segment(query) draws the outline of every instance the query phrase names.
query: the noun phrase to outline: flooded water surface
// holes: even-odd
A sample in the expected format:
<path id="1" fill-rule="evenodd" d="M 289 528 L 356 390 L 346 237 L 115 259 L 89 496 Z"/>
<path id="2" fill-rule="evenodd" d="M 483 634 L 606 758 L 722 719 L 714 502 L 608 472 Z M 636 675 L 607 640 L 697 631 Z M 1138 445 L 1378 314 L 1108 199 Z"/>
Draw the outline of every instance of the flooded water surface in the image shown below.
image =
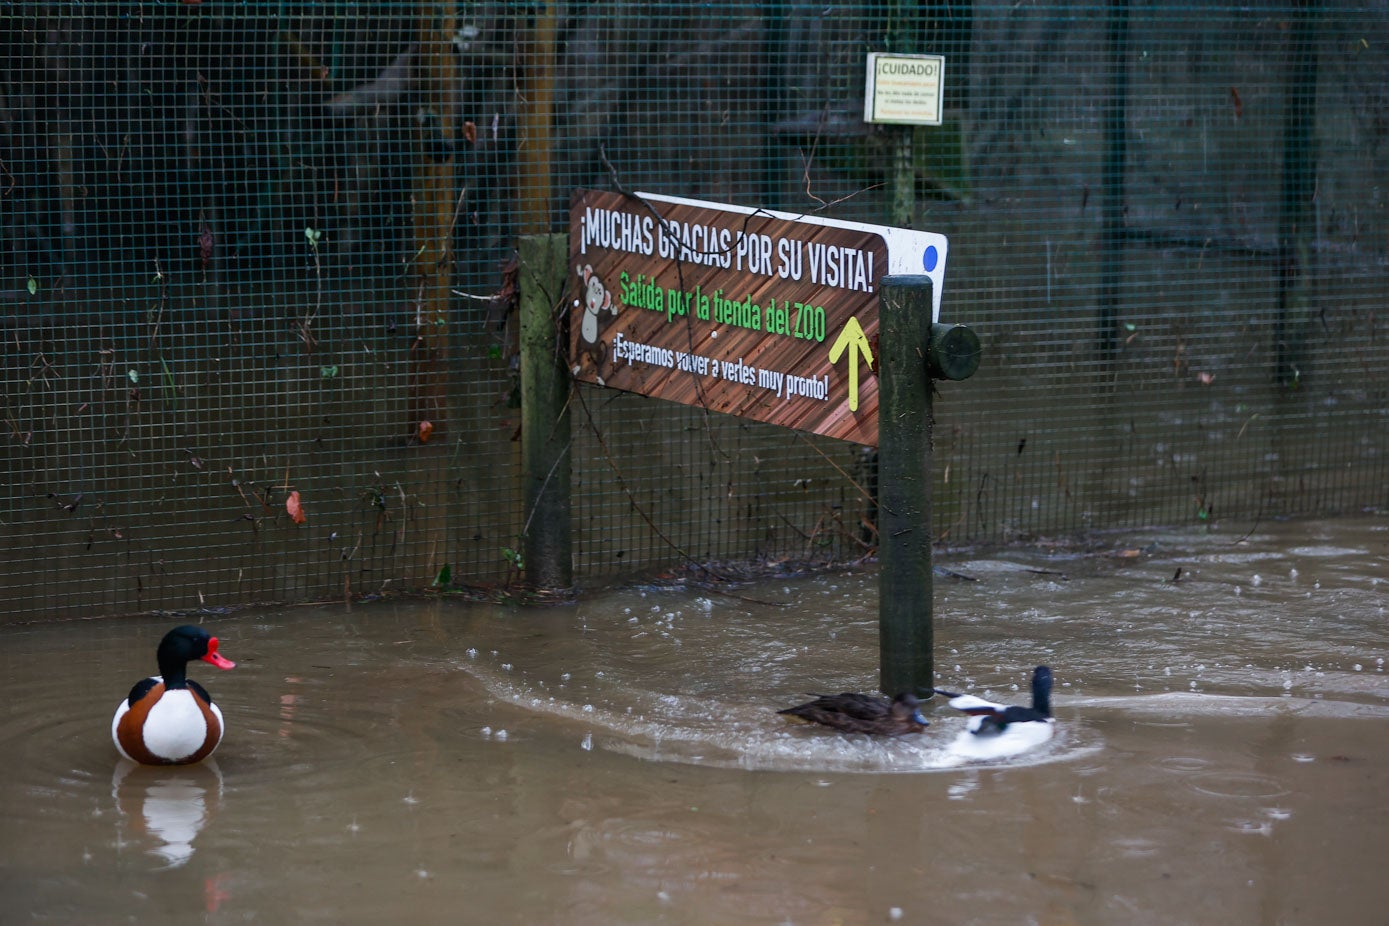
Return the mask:
<path id="1" fill-rule="evenodd" d="M 1380 923 L 1389 920 L 1389 728 L 1388 520 L 1259 525 L 1253 532 L 1142 533 L 1082 551 L 1067 547 L 948 555 L 936 586 L 939 685 L 1022 704 L 1033 665 L 1054 667 L 1057 736 L 1020 758 L 977 763 L 950 750 L 964 720 L 936 698 L 923 708 L 933 725 L 923 734 L 884 741 L 796 723 L 774 712 L 819 691 L 873 690 L 877 685 L 876 574 L 870 569 L 764 582 L 724 591 L 633 588 L 590 594 L 576 606 L 535 609 L 453 602 L 392 602 L 250 611 L 203 619 L 237 669 L 191 666 L 227 715 L 227 735 L 213 762 L 177 770 L 121 763 L 109 739 L 110 714 L 138 677 L 155 673 L 154 646 L 179 617 L 67 622 L 0 628 L 0 743 L 9 761 L 0 782 L 0 914 L 4 923 L 798 923 Z"/>

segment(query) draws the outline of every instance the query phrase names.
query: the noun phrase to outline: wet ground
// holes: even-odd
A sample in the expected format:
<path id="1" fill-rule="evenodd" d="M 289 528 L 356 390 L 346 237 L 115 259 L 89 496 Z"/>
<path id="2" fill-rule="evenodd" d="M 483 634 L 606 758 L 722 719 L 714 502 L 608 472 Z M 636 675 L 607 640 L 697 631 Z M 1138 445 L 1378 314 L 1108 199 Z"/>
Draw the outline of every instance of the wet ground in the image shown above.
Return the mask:
<path id="1" fill-rule="evenodd" d="M 1058 735 L 1031 754 L 997 763 L 963 762 L 947 748 L 964 723 L 936 698 L 927 733 L 886 742 L 795 724 L 774 713 L 808 691 L 871 690 L 876 684 L 876 581 L 871 569 L 759 583 L 723 593 L 633 589 L 592 594 L 576 606 L 529 610 L 451 602 L 281 608 L 206 619 L 237 669 L 192 668 L 226 712 L 228 735 L 212 763 L 178 771 L 122 765 L 109 740 L 110 713 L 135 680 L 154 671 L 153 648 L 174 617 L 71 622 L 0 628 L 0 750 L 0 921 L 7 923 L 797 923 L 1382 923 L 1389 919 L 1389 722 L 1388 519 L 1374 518 L 1211 531 L 1118 535 L 1097 549 L 1039 548 L 941 557 L 959 577 L 936 583 L 939 684 L 1022 703 L 1030 668 L 1045 661 L 1055 669 Z"/>

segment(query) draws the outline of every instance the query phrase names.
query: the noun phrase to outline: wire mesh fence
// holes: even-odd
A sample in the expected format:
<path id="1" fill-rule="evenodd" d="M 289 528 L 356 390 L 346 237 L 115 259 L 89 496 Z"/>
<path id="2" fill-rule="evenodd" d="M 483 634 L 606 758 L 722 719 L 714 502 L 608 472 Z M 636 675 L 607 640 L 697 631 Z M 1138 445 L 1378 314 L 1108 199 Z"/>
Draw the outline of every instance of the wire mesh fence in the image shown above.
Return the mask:
<path id="1" fill-rule="evenodd" d="M 0 7 L 0 296 L 4 302 L 3 592 L 7 617 L 191 608 L 514 579 L 525 515 L 519 490 L 514 247 L 518 234 L 564 230 L 571 189 L 640 190 L 940 231 L 952 239 L 942 319 L 972 326 L 985 344 L 982 370 L 937 400 L 936 532 L 954 543 L 1099 529 L 1353 511 L 1386 504 L 1385 190 L 1389 117 L 1389 11 L 1384 3 L 1103 4 L 962 2 L 744 3 L 25 3 Z M 581 580 L 675 563 L 850 559 L 872 550 L 872 455 L 866 449 L 583 385 L 573 401 L 576 567 Z M 865 55 L 885 50 L 945 56 L 944 123 L 911 128 L 863 122 Z"/>

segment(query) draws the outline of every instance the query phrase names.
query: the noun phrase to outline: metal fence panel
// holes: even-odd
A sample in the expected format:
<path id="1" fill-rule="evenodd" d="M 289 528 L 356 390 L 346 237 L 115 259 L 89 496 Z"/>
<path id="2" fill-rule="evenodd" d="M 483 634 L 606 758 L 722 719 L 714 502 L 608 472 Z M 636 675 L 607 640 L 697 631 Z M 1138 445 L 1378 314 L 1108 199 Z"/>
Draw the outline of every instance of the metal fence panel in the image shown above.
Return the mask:
<path id="1" fill-rule="evenodd" d="M 25 3 L 0 8 L 0 298 L 4 301 L 0 544 L 6 617 L 190 608 L 506 581 L 516 576 L 520 511 L 513 253 L 517 233 L 562 230 L 571 188 L 640 190 L 931 229 L 952 237 L 943 319 L 973 326 L 986 350 L 981 372 L 937 401 L 937 531 L 949 542 L 993 541 L 1093 529 L 1351 511 L 1386 504 L 1385 157 L 1389 120 L 1389 11 L 1384 4 L 991 3 L 603 2 L 559 5 L 481 2 L 229 4 Z M 859 448 L 584 386 L 573 400 L 576 563 L 581 580 L 667 565 L 848 559 L 872 549 L 872 454 Z M 946 56 L 945 122 L 939 127 L 868 126 L 862 119 L 865 56 L 884 49 Z"/>

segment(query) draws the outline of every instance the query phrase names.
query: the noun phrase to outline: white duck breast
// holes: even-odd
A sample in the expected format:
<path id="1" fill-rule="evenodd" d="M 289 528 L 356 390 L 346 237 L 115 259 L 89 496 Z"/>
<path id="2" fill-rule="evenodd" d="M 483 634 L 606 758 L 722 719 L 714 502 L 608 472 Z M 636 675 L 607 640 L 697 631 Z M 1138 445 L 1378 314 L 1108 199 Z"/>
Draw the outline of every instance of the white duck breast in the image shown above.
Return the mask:
<path id="1" fill-rule="evenodd" d="M 147 749 L 154 755 L 164 760 L 175 761 L 188 757 L 204 746 L 208 732 L 207 722 L 192 691 L 188 689 L 165 690 L 149 711 L 142 729 L 142 738 Z M 123 699 L 119 705 L 112 722 L 112 739 L 121 755 L 133 761 L 139 761 L 127 753 L 120 743 L 118 731 L 122 717 L 131 709 L 127 699 Z M 225 727 L 220 709 L 214 704 L 207 705 L 224 733 Z"/>
<path id="2" fill-rule="evenodd" d="M 169 760 L 176 760 L 188 757 L 203 747 L 208 734 L 207 723 L 192 691 L 185 689 L 167 691 L 151 709 L 143 728 L 143 736 L 146 746 L 153 754 Z M 221 712 L 214 703 L 208 705 L 221 726 Z"/>

